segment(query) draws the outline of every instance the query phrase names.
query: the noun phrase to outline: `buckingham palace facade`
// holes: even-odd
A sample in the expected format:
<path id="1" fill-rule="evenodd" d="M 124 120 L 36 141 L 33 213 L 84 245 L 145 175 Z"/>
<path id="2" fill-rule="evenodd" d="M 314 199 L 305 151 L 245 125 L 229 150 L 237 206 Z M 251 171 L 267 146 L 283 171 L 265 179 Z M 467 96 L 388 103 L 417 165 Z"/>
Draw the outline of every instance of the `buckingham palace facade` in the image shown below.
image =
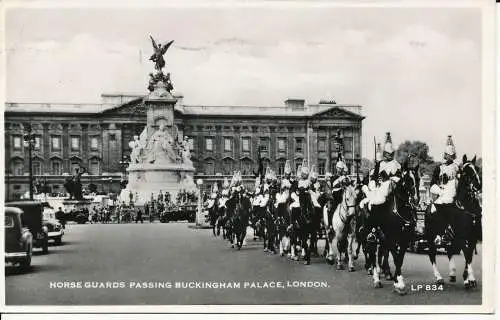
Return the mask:
<path id="1" fill-rule="evenodd" d="M 288 99 L 279 107 L 243 106 L 198 106 L 184 105 L 182 96 L 177 96 L 174 124 L 179 128 L 180 135 L 189 136 L 192 159 L 196 170 L 195 178 L 202 178 L 207 189 L 215 181 L 219 181 L 239 170 L 248 183 L 252 183 L 259 163 L 259 153 L 264 165 L 273 168 L 278 174 L 282 174 L 286 160 L 290 160 L 295 169 L 305 158 L 310 165 L 316 165 L 320 176 L 334 167 L 338 154 L 340 131 L 344 156 L 352 174 L 356 170 L 355 163 L 361 156 L 362 115 L 361 106 L 337 104 L 333 101 L 321 101 L 315 104 L 308 104 L 302 99 Z M 143 95 L 102 94 L 102 104 L 7 103 L 5 107 L 5 176 L 6 198 L 17 198 L 29 190 L 29 151 L 24 142 L 25 135 L 29 132 L 32 138 L 31 157 L 33 179 L 48 187 L 51 193 L 64 193 L 64 180 L 80 166 L 85 167 L 87 172 L 82 178 L 84 188 L 92 184 L 100 192 L 118 193 L 125 178 L 130 152 L 129 142 L 144 129 L 147 122 Z"/>

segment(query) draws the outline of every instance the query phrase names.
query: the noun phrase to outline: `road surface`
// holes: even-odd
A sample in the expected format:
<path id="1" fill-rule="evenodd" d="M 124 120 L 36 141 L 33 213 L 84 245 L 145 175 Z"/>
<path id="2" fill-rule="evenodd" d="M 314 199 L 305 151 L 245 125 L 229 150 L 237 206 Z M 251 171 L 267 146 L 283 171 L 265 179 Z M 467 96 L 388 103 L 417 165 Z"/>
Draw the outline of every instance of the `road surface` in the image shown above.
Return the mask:
<path id="1" fill-rule="evenodd" d="M 473 265 L 479 285 L 474 291 L 466 291 L 461 280 L 463 269 L 463 257 L 457 259 L 458 282 L 454 284 L 446 283 L 441 291 L 426 290 L 424 285 L 432 285 L 432 271 L 426 255 L 409 253 L 406 257 L 403 272 L 409 290 L 407 295 L 401 296 L 392 291 L 392 283 L 384 280 L 384 287 L 380 289 L 373 288 L 371 279 L 362 267 L 364 263 L 363 257 L 357 260 L 357 272 L 337 271 L 322 258 L 313 258 L 311 265 L 306 266 L 299 262 L 263 252 L 262 243 L 248 237 L 246 246 L 240 251 L 230 248 L 228 242 L 212 235 L 211 230 L 188 228 L 188 223 L 146 223 L 142 224 L 102 224 L 68 225 L 63 246 L 51 246 L 49 255 L 36 254 L 32 259 L 33 268 L 27 272 L 21 272 L 12 267 L 6 267 L 6 305 L 146 305 L 209 304 L 387 304 L 481 304 L 481 251 L 475 256 Z M 442 275 L 447 279 L 448 262 L 445 255 L 439 255 L 438 261 Z M 209 285 L 219 288 L 205 288 Z"/>

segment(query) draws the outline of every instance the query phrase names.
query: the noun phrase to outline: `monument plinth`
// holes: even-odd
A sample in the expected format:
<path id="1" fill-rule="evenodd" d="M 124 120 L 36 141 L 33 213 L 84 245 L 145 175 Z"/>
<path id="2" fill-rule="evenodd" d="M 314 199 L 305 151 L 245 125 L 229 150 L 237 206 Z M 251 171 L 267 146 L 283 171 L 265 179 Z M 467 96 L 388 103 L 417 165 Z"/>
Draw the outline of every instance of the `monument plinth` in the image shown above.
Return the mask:
<path id="1" fill-rule="evenodd" d="M 150 73 L 149 94 L 144 100 L 147 116 L 147 124 L 140 136 L 134 136 L 134 141 L 128 143 L 132 150 L 130 157 L 131 161 L 127 170 L 129 175 L 128 184 L 122 191 L 120 195 L 120 201 L 127 203 L 132 198 L 135 205 L 142 205 L 160 192 L 169 192 L 172 199 L 176 199 L 179 190 L 190 191 L 196 190 L 196 186 L 193 180 L 194 168 L 191 160 L 188 139 L 182 136 L 181 132 L 174 123 L 174 110 L 177 100 L 170 94 L 173 88 L 170 78 L 170 74 L 164 75 L 161 69 L 165 64 L 162 56 L 166 51 L 172 42 L 163 47 L 152 41 L 155 48 L 155 53 L 151 58 L 155 63 L 156 74 Z"/>

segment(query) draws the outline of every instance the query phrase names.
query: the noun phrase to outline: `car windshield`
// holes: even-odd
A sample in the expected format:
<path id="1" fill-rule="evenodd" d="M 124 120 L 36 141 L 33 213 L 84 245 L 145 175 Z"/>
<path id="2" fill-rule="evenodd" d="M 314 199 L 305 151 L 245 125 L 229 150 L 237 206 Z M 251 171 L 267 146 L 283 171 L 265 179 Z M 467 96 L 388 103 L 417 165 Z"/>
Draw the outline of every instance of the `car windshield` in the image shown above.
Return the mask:
<path id="1" fill-rule="evenodd" d="M 10 228 L 14 227 L 14 220 L 13 216 L 6 215 L 5 218 L 5 226 L 6 228 Z"/>

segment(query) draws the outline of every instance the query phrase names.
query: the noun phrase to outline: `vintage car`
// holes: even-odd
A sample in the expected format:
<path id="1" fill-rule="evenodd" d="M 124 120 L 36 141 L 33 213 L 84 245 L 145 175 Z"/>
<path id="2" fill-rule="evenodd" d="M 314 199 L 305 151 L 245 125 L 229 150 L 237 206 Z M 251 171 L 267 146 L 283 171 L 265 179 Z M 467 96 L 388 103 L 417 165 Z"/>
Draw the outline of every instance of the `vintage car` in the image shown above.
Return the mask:
<path id="1" fill-rule="evenodd" d="M 196 204 L 185 204 L 187 205 L 173 206 L 167 206 L 164 211 L 160 213 L 160 221 L 163 223 L 167 223 L 171 221 L 181 221 L 185 220 L 191 223 L 195 222 L 196 212 Z"/>
<path id="2" fill-rule="evenodd" d="M 20 266 L 21 268 L 26 270 L 30 267 L 31 263 L 33 243 L 33 237 L 27 226 L 23 224 L 23 210 L 13 207 L 5 207 L 4 214 L 5 212 L 5 262 Z"/>
<path id="3" fill-rule="evenodd" d="M 41 248 L 43 253 L 48 253 L 48 227 L 43 225 L 43 203 L 36 201 L 16 201 L 14 202 L 8 202 L 4 205 L 7 207 L 13 207 L 21 209 L 23 213 L 21 216 L 23 226 L 27 226 L 31 233 L 33 237 L 33 247 Z"/>
<path id="4" fill-rule="evenodd" d="M 64 230 L 61 223 L 56 219 L 55 212 L 53 208 L 49 206 L 44 208 L 43 215 L 43 222 L 42 220 L 43 226 L 47 226 L 48 236 L 49 240 L 53 240 L 57 246 L 62 244 L 62 237 L 64 234 Z"/>

